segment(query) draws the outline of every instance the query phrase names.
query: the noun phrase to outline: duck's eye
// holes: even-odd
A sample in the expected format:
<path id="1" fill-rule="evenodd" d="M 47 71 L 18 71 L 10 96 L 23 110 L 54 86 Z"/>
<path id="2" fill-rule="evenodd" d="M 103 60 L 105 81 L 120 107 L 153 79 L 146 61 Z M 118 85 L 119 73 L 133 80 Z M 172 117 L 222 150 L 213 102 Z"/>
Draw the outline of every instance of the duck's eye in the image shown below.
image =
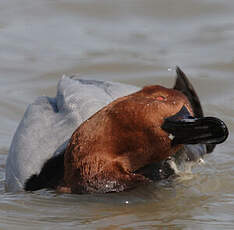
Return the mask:
<path id="1" fill-rule="evenodd" d="M 166 99 L 166 97 L 159 95 L 161 96 L 157 96 L 156 99 L 156 100 L 161 101 L 165 101 Z"/>

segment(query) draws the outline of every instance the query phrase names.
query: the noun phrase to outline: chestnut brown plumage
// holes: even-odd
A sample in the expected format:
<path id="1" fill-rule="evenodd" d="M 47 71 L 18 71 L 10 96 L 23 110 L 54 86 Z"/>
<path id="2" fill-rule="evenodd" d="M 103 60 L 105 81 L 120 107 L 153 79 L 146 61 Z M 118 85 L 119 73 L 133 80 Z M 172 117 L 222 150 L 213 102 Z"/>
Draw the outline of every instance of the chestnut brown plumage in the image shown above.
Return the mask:
<path id="1" fill-rule="evenodd" d="M 168 133 L 161 128 L 165 118 L 169 117 L 177 113 L 184 106 L 193 114 L 192 109 L 187 98 L 179 91 L 172 89 L 168 89 L 161 86 L 148 86 L 137 92 L 127 96 L 117 99 L 96 113 L 82 124 L 73 134 L 67 147 L 64 158 L 64 175 L 63 184 L 58 187 L 61 192 L 82 193 L 122 191 L 136 186 L 139 184 L 148 183 L 149 179 L 140 174 L 134 173 L 139 169 L 153 162 L 159 162 L 174 154 L 182 145 L 172 146 Z"/>

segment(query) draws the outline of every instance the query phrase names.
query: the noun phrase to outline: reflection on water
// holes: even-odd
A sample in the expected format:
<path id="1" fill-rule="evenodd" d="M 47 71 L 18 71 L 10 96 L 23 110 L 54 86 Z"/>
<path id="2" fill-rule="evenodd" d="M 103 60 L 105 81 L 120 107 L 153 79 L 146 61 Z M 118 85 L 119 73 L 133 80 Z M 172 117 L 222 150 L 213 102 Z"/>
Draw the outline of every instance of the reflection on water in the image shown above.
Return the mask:
<path id="1" fill-rule="evenodd" d="M 75 229 L 104 229 L 108 230 L 123 229 L 170 229 L 233 229 L 234 195 L 234 159 L 233 155 L 234 141 L 233 137 L 234 129 L 234 99 L 234 80 L 233 76 L 234 66 L 234 18 L 233 14 L 234 6 L 233 1 L 187 0 L 174 1 L 170 0 L 121 1 L 93 0 L 60 0 L 56 1 L 2 0 L 0 11 L 0 116 L 1 120 L 0 141 L 0 222 L 1 229 Z M 190 178 L 169 183 L 165 182 L 118 194 L 96 195 L 64 195 L 42 190 L 35 193 L 21 193 L 13 194 L 4 192 L 5 160 L 12 136 L 28 104 L 40 95 L 55 95 L 57 81 L 64 74 L 78 73 L 84 77 L 118 81 L 137 85 L 160 84 L 172 87 L 174 72 L 168 70 L 176 65 L 181 66 L 190 77 L 201 98 L 206 115 L 221 117 L 228 125 L 230 130 L 229 140 L 224 144 L 217 147 L 214 153 L 206 157 L 206 164 L 195 168 Z"/>

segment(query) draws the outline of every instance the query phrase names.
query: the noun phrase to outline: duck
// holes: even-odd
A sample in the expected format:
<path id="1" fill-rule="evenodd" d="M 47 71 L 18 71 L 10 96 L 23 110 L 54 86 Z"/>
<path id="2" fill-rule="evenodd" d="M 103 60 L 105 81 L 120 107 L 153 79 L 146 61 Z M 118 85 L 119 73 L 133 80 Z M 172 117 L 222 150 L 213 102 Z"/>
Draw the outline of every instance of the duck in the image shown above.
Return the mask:
<path id="1" fill-rule="evenodd" d="M 132 189 L 143 185 L 170 178 L 176 175 L 176 169 L 172 166 L 192 162 L 199 163 L 204 155 L 213 151 L 216 145 L 224 142 L 228 136 L 228 129 L 223 121 L 215 117 L 205 117 L 202 108 L 198 95 L 188 78 L 180 68 L 176 67 L 177 78 L 173 88 L 168 88 L 158 85 L 146 86 L 142 88 L 130 85 L 115 82 L 86 79 L 81 79 L 76 76 L 63 76 L 58 84 L 56 97 L 40 97 L 28 107 L 14 135 L 9 151 L 6 164 L 6 191 L 34 191 L 42 189 L 51 189 L 64 193 L 73 193 L 78 194 L 120 192 Z"/>

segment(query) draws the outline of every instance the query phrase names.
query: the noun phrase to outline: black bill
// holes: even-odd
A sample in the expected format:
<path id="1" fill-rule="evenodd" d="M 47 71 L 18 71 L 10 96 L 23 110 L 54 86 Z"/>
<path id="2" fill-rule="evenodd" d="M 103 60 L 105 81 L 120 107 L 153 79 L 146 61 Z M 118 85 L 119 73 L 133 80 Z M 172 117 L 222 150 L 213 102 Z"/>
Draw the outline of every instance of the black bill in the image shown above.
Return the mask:
<path id="1" fill-rule="evenodd" d="M 228 135 L 228 131 L 227 127 L 224 122 L 217 118 L 213 117 L 205 117 L 195 118 L 191 116 L 189 112 L 184 105 L 181 110 L 176 114 L 170 117 L 166 118 L 161 128 L 168 133 L 169 137 L 172 141 L 172 145 L 181 144 L 219 144 L 223 142 L 227 139 Z"/>

